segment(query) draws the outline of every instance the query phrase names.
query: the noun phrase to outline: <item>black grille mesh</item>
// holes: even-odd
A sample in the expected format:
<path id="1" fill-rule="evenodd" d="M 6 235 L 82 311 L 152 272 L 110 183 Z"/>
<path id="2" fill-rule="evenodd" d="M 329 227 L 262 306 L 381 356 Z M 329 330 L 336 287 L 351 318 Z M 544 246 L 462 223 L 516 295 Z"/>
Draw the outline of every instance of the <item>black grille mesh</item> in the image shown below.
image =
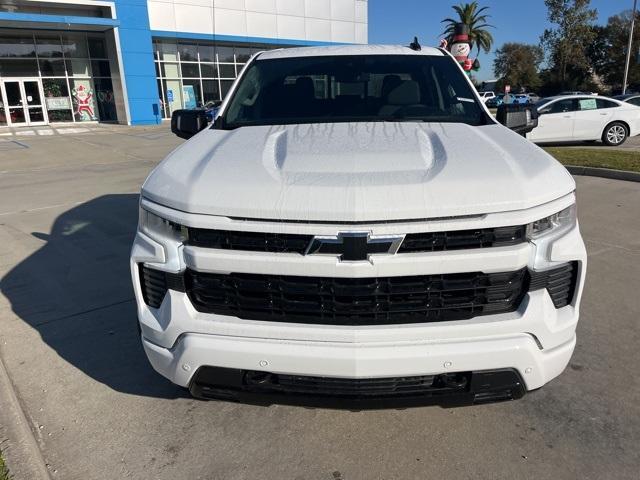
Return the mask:
<path id="1" fill-rule="evenodd" d="M 144 300 L 146 304 L 157 309 L 161 304 L 163 299 L 167 291 L 165 272 L 145 267 L 139 269 L 140 273 L 140 281 Z"/>
<path id="2" fill-rule="evenodd" d="M 371 278 L 336 278 L 238 274 L 213 274 L 186 270 L 184 274 L 164 272 L 141 265 L 139 271 L 143 298 L 146 304 L 155 308 L 159 308 L 168 289 L 186 292 L 195 308 L 201 312 L 235 316 L 243 319 L 319 324 L 348 325 L 371 325 L 429 322 L 470 319 L 476 316 L 516 311 L 526 292 L 546 288 L 556 308 L 567 306 L 573 301 L 577 284 L 578 262 L 571 262 L 545 272 L 523 269 L 513 272 L 484 274 L 479 272 L 458 274 Z"/>
<path id="3" fill-rule="evenodd" d="M 495 247 L 513 245 L 524 242 L 526 238 L 526 226 L 521 226 L 466 230 L 407 234 L 400 248 L 398 253 L 427 252 L 452 250 Z M 279 253 L 293 253 L 304 254 L 312 239 L 313 235 L 286 234 L 188 228 L 188 244 L 197 247 L 231 250 Z"/>
<path id="4" fill-rule="evenodd" d="M 556 308 L 560 308 L 570 304 L 573 300 L 577 280 L 578 262 L 570 262 L 559 267 L 544 271 L 534 271 L 530 272 L 531 279 L 530 282 L 530 291 L 546 288 Z"/>
<path id="5" fill-rule="evenodd" d="M 284 253 L 298 253 L 303 254 L 314 236 L 310 235 L 282 234 L 259 232 L 251 232 L 201 229 L 195 228 L 188 228 L 188 244 L 199 247 L 212 248 L 230 250 L 250 251 Z"/>
<path id="6" fill-rule="evenodd" d="M 471 374 L 467 373 L 456 373 L 449 376 L 437 375 L 429 375 L 385 378 L 365 378 L 361 379 L 275 374 L 248 371 L 245 375 L 245 383 L 255 389 L 278 391 L 290 394 L 325 395 L 344 397 L 369 397 L 419 395 L 427 393 L 436 393 L 443 394 L 453 391 L 465 390 L 468 386 Z"/>
<path id="7" fill-rule="evenodd" d="M 342 378 L 273 373 L 265 371 L 251 371 L 210 366 L 201 366 L 195 373 L 188 388 L 196 398 L 235 400 L 263 405 L 282 403 L 306 406 L 361 409 L 368 408 L 404 407 L 431 404 L 439 404 L 445 406 L 459 406 L 520 398 L 525 394 L 524 383 L 516 370 L 512 369 L 454 372 L 431 375 L 405 376 L 377 378 Z"/>
<path id="8" fill-rule="evenodd" d="M 374 325 L 431 322 L 468 319 L 476 316 L 508 312 L 516 310 L 527 290 L 527 269 L 522 269 L 514 272 L 485 274 L 479 272 L 456 274 L 374 278 L 338 278 L 262 275 L 232 273 L 227 275 L 197 272 L 188 269 L 185 273 L 186 291 L 195 308 L 202 312 L 234 316 L 245 319 L 300 323 L 343 325 Z"/>
<path id="9" fill-rule="evenodd" d="M 143 265 L 139 265 L 140 282 L 143 298 L 146 304 L 154 308 L 160 307 L 168 289 L 170 289 L 184 292 L 183 273 L 174 273 L 166 272 L 151 268 Z"/>
<path id="10" fill-rule="evenodd" d="M 408 234 L 397 253 L 406 253 L 425 252 L 492 247 L 513 245 L 524 242 L 526 238 L 526 226 L 517 226 L 515 227 L 504 227 L 470 230 L 423 233 Z"/>

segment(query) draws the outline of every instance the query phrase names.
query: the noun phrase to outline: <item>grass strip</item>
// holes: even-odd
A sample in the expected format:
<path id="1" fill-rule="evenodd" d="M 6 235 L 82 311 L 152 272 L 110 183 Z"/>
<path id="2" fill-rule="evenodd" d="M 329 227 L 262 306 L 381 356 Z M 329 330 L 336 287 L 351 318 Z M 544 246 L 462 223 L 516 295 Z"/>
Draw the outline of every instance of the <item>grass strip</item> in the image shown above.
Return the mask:
<path id="1" fill-rule="evenodd" d="M 10 480 L 11 478 L 9 474 L 8 468 L 7 468 L 1 453 L 0 451 L 0 480 Z"/>
<path id="2" fill-rule="evenodd" d="M 545 147 L 544 149 L 553 156 L 560 162 L 565 165 L 581 166 L 640 172 L 640 152 L 636 151 L 614 150 L 603 148 L 584 148 L 562 147 Z"/>

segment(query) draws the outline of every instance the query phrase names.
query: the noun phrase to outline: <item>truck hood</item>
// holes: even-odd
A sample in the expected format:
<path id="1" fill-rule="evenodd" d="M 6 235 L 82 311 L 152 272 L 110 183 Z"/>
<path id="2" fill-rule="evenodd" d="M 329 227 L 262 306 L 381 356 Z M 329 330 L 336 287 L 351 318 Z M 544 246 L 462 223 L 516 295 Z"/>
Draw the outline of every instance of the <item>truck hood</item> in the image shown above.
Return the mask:
<path id="1" fill-rule="evenodd" d="M 344 222 L 369 222 L 474 215 L 530 208 L 556 199 L 575 190 L 575 183 L 564 167 L 536 146 L 500 125 L 474 126 L 455 124 L 405 122 L 393 123 L 370 122 L 245 127 L 229 131 L 206 129 L 173 151 L 151 174 L 143 186 L 143 196 L 153 201 L 185 212 L 233 217 L 282 220 Z"/>

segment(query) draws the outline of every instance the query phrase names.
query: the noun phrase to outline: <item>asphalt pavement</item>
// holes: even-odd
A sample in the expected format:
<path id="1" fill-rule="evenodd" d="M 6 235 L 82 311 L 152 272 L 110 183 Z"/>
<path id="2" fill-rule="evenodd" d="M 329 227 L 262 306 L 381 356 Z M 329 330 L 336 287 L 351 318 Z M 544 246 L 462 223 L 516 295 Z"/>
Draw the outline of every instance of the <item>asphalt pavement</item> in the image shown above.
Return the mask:
<path id="1" fill-rule="evenodd" d="M 337 480 L 378 479 L 637 479 L 640 468 L 640 354 L 640 280 L 640 183 L 584 177 L 577 178 L 580 223 L 590 256 L 576 351 L 569 367 L 558 379 L 518 401 L 453 409 L 435 407 L 357 412 L 276 405 L 265 407 L 224 402 L 199 402 L 155 373 L 147 363 L 136 330 L 136 316 L 128 268 L 128 254 L 136 227 L 138 192 L 142 181 L 159 160 L 181 141 L 169 133 L 167 125 L 153 128 L 99 128 L 86 132 L 0 137 L 0 355 L 23 416 L 23 431 L 32 434 L 38 455 L 25 459 L 30 446 L 17 445 L 13 425 L 0 425 L 0 446 L 15 472 L 25 478 L 28 468 L 17 462 L 44 462 L 47 474 L 54 479 L 316 479 Z"/>

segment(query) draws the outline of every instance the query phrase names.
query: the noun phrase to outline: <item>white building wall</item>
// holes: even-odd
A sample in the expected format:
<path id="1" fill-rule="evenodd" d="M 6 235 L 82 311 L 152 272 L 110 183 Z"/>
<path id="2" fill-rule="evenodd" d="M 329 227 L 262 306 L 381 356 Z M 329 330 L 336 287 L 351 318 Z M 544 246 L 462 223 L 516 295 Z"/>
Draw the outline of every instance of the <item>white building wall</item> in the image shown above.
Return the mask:
<path id="1" fill-rule="evenodd" d="M 347 43 L 368 43 L 367 0 L 147 0 L 151 30 L 203 34 L 227 35 L 241 37 L 260 37 L 268 39 Z"/>

